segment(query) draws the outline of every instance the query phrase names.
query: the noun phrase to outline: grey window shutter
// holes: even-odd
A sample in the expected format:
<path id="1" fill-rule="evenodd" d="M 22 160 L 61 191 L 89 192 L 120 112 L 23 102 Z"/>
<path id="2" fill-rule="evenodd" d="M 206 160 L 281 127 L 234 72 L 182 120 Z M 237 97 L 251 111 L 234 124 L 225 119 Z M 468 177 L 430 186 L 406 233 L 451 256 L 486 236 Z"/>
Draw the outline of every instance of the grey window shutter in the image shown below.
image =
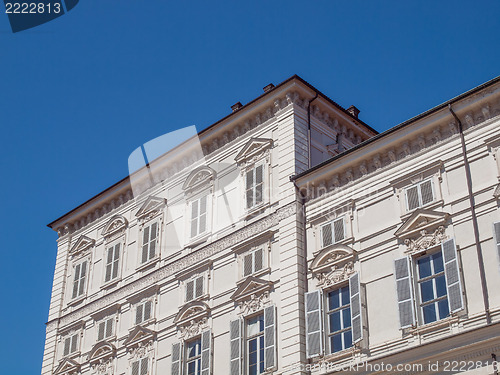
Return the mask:
<path id="1" fill-rule="evenodd" d="M 254 261 L 254 265 L 255 271 L 258 271 L 262 269 L 263 267 L 263 249 L 259 249 L 255 251 L 254 256 L 255 257 Z"/>
<path id="2" fill-rule="evenodd" d="M 241 321 L 238 319 L 230 322 L 230 375 L 242 375 L 241 360 L 242 355 L 241 350 L 241 338 L 242 334 L 241 330 Z"/>
<path id="3" fill-rule="evenodd" d="M 141 361 L 140 371 L 140 375 L 147 375 L 148 371 L 148 358 L 143 358 Z"/>
<path id="4" fill-rule="evenodd" d="M 194 280 L 191 280 L 186 283 L 186 302 L 191 301 L 194 297 Z"/>
<path id="5" fill-rule="evenodd" d="M 106 265 L 105 278 L 105 282 L 107 282 L 111 280 L 113 264 L 113 256 L 114 248 L 112 247 L 110 248 L 108 248 L 107 260 Z"/>
<path id="6" fill-rule="evenodd" d="M 105 330 L 105 322 L 100 322 L 98 326 L 98 339 L 99 341 L 103 339 L 104 338 Z"/>
<path id="7" fill-rule="evenodd" d="M 433 201 L 434 199 L 433 192 L 433 188 L 431 180 L 429 180 L 422 183 L 421 183 L 420 187 L 422 200 L 422 204 L 424 205 Z"/>
<path id="8" fill-rule="evenodd" d="M 349 283 L 351 311 L 351 315 L 352 337 L 353 343 L 359 342 L 363 337 L 362 305 L 361 304 L 360 282 L 359 273 L 354 273 L 349 279 Z"/>
<path id="9" fill-rule="evenodd" d="M 322 247 L 325 247 L 331 245 L 333 242 L 333 236 L 331 223 L 329 223 L 327 224 L 322 226 L 321 229 Z"/>
<path id="10" fill-rule="evenodd" d="M 76 352 L 77 348 L 78 336 L 78 334 L 76 334 L 71 337 L 71 348 L 70 352 L 72 353 Z"/>
<path id="11" fill-rule="evenodd" d="M 111 318 L 106 321 L 106 326 L 105 337 L 110 337 L 112 335 L 113 331 L 113 318 Z"/>
<path id="12" fill-rule="evenodd" d="M 113 263 L 113 268 L 112 277 L 113 279 L 117 277 L 118 276 L 118 272 L 120 253 L 120 244 L 116 244 L 115 247 Z"/>
<path id="13" fill-rule="evenodd" d="M 81 263 L 80 276 L 80 282 L 79 286 L 78 295 L 83 295 L 84 291 L 86 277 L 87 261 L 85 261 Z"/>
<path id="14" fill-rule="evenodd" d="M 253 170 L 251 170 L 246 173 L 246 200 L 247 208 L 251 208 L 254 204 L 253 197 L 254 193 L 253 182 Z"/>
<path id="15" fill-rule="evenodd" d="M 419 207 L 420 203 L 419 204 L 418 190 L 418 186 L 414 186 L 407 189 L 406 192 L 407 206 L 408 210 L 412 210 Z"/>
<path id="16" fill-rule="evenodd" d="M 64 340 L 64 348 L 63 355 L 66 356 L 70 353 L 70 350 L 71 338 L 69 337 Z"/>
<path id="17" fill-rule="evenodd" d="M 201 276 L 196 279 L 196 298 L 197 298 L 203 295 L 203 286 L 204 278 L 205 277 Z"/>
<path id="18" fill-rule="evenodd" d="M 253 270 L 253 267 L 252 262 L 253 264 L 252 257 L 253 256 L 251 253 L 244 256 L 244 263 L 243 267 L 244 269 L 243 276 L 245 276 L 245 277 L 252 274 Z"/>
<path id="19" fill-rule="evenodd" d="M 397 299 L 399 312 L 400 327 L 405 328 L 410 327 L 415 324 L 415 320 L 413 296 L 413 289 L 411 284 L 410 261 L 408 257 L 403 257 L 395 260 L 394 262 L 395 272 Z"/>
<path id="20" fill-rule="evenodd" d="M 338 242 L 344 239 L 345 235 L 344 223 L 344 219 L 342 217 L 341 219 L 335 220 L 333 224 L 334 228 L 335 240 L 335 242 Z"/>
<path id="21" fill-rule="evenodd" d="M 136 308 L 136 319 L 135 323 L 138 324 L 140 324 L 143 320 L 143 304 L 138 304 Z"/>
<path id="22" fill-rule="evenodd" d="M 256 204 L 262 203 L 263 199 L 263 165 L 259 165 L 255 170 L 256 176 L 255 197 Z"/>
<path id="23" fill-rule="evenodd" d="M 132 375 L 139 375 L 139 373 L 140 361 L 136 361 L 132 363 Z"/>
<path id="24" fill-rule="evenodd" d="M 497 248 L 497 252 L 499 261 L 500 261 L 500 222 L 499 222 L 494 223 L 495 240 Z"/>
<path id="25" fill-rule="evenodd" d="M 152 303 L 151 301 L 147 301 L 144 305 L 144 321 L 146 321 L 150 319 L 152 314 Z"/>
<path id="26" fill-rule="evenodd" d="M 201 341 L 201 375 L 210 375 L 211 371 L 211 344 L 212 338 L 211 331 L 210 329 L 202 332 Z"/>
<path id="27" fill-rule="evenodd" d="M 310 358 L 323 354 L 322 320 L 321 303 L 322 294 L 320 290 L 316 290 L 305 294 L 306 318 L 306 339 L 307 357 Z"/>
<path id="28" fill-rule="evenodd" d="M 206 228 L 206 221 L 207 201 L 207 196 L 205 196 L 200 199 L 200 217 L 199 219 L 200 221 L 199 228 L 200 226 L 199 233 L 201 233 L 205 232 Z"/>
<path id="29" fill-rule="evenodd" d="M 79 285 L 80 273 L 80 269 L 81 265 L 79 264 L 75 266 L 74 273 L 74 282 L 73 287 L 72 298 L 73 298 L 77 297 L 78 293 Z"/>
<path id="30" fill-rule="evenodd" d="M 171 375 L 181 375 L 182 371 L 181 362 L 181 356 L 182 352 L 181 343 L 177 342 L 177 343 L 172 344 L 171 365 Z"/>
<path id="31" fill-rule="evenodd" d="M 457 253 L 454 238 L 446 241 L 441 244 L 443 256 L 448 296 L 448 300 L 450 313 L 453 313 L 463 309 L 464 307 L 462 292 L 462 289 L 460 273 L 458 265 Z"/>
<path id="32" fill-rule="evenodd" d="M 265 368 L 266 370 L 274 368 L 276 365 L 276 322 L 275 305 L 264 308 L 264 350 Z"/>

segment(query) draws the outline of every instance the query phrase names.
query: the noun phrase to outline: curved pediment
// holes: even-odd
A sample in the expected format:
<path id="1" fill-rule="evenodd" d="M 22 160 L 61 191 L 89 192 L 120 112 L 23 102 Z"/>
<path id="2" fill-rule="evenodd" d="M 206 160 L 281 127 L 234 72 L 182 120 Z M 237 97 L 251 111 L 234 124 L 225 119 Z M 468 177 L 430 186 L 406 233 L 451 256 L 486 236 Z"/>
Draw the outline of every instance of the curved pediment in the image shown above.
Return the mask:
<path id="1" fill-rule="evenodd" d="M 127 226 L 128 222 L 126 218 L 120 215 L 114 215 L 107 223 L 104 228 L 102 232 L 102 236 L 106 237 L 124 230 Z"/>
<path id="2" fill-rule="evenodd" d="M 116 352 L 116 350 L 115 346 L 110 343 L 106 341 L 102 341 L 94 346 L 91 350 L 88 356 L 88 359 L 91 363 L 96 362 L 107 359 L 107 358 L 115 356 Z"/>
<path id="3" fill-rule="evenodd" d="M 70 254 L 74 255 L 84 251 L 93 247 L 96 241 L 84 235 L 83 235 L 79 237 L 79 238 L 75 243 L 70 250 Z"/>
<path id="4" fill-rule="evenodd" d="M 207 166 L 204 166 L 197 168 L 190 173 L 187 178 L 182 187 L 183 191 L 191 191 L 197 188 L 203 187 L 210 184 L 211 182 L 215 180 L 216 176 L 216 172 L 211 168 Z"/>
<path id="5" fill-rule="evenodd" d="M 64 358 L 59 364 L 55 371 L 54 370 L 54 375 L 76 375 L 78 372 L 80 368 L 80 364 L 74 360 L 69 358 Z"/>
<path id="6" fill-rule="evenodd" d="M 193 301 L 183 306 L 175 318 L 174 321 L 175 324 L 179 324 L 186 321 L 200 318 L 208 315 L 210 310 L 209 306 L 205 303 L 200 301 Z"/>
<path id="7" fill-rule="evenodd" d="M 235 158 L 235 160 L 238 164 L 255 156 L 263 152 L 267 149 L 271 147 L 273 143 L 273 139 L 261 138 L 251 138 L 245 145 Z"/>
<path id="8" fill-rule="evenodd" d="M 338 265 L 354 258 L 354 250 L 347 246 L 343 245 L 335 245 L 335 246 L 324 249 L 317 254 L 314 258 L 311 264 L 310 269 L 315 272 Z"/>

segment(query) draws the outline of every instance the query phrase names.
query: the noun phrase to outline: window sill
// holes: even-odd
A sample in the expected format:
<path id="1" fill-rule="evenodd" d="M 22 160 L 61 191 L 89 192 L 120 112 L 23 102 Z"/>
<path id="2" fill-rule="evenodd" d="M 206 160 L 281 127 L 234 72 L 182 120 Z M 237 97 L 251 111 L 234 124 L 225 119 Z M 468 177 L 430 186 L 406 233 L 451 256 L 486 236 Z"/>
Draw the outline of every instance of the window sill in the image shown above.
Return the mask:
<path id="1" fill-rule="evenodd" d="M 157 323 L 155 318 L 151 318 L 147 320 L 140 323 L 134 323 L 134 326 L 128 330 L 130 331 L 128 332 L 132 332 L 137 326 L 145 327 L 151 324 Z"/>
<path id="2" fill-rule="evenodd" d="M 251 219 L 256 216 L 257 216 L 270 206 L 269 202 L 264 202 L 256 206 L 255 206 L 251 208 L 246 208 L 245 211 L 244 219 L 247 220 Z"/>
<path id="3" fill-rule="evenodd" d="M 451 315 L 441 320 L 425 324 L 417 325 L 416 327 L 408 328 L 408 333 L 415 335 L 420 334 L 424 334 L 438 330 L 454 324 L 458 322 L 459 318 L 455 315 Z"/>
<path id="4" fill-rule="evenodd" d="M 352 357 L 361 352 L 360 348 L 354 345 L 349 348 L 343 350 L 335 353 L 330 354 L 326 354 L 323 356 L 316 357 L 318 361 L 333 362 L 344 360 L 347 358 Z"/>
<path id="5" fill-rule="evenodd" d="M 249 277 L 255 277 L 257 278 L 262 276 L 271 272 L 271 267 L 267 267 L 257 272 L 250 274 L 246 276 L 242 276 L 242 278 L 236 282 L 238 286 L 241 284 Z"/>
<path id="6" fill-rule="evenodd" d="M 198 297 L 192 299 L 188 301 L 184 301 L 184 305 L 186 305 L 195 302 L 199 301 L 208 300 L 209 298 L 209 294 L 207 293 L 204 294 Z"/>
<path id="7" fill-rule="evenodd" d="M 107 337 L 100 340 L 97 340 L 96 344 L 99 343 L 106 342 L 104 341 L 108 342 L 116 340 L 116 335 L 112 335 L 114 336 Z"/>
<path id="8" fill-rule="evenodd" d="M 118 277 L 102 284 L 100 288 L 102 289 L 106 289 L 116 285 L 117 283 L 121 281 L 121 277 Z"/>
<path id="9" fill-rule="evenodd" d="M 409 212 L 406 208 L 404 212 L 401 216 L 400 216 L 403 221 L 407 219 L 416 211 L 420 209 L 432 210 L 433 209 L 444 206 L 444 200 L 442 199 L 440 200 L 431 202 L 425 205 L 416 208 L 410 211 Z"/>
<path id="10" fill-rule="evenodd" d="M 159 256 L 155 256 L 155 257 L 144 263 L 143 263 L 137 267 L 136 268 L 135 270 L 138 271 L 142 271 L 156 264 L 159 260 Z"/>
<path id="11" fill-rule="evenodd" d="M 80 350 L 75 352 L 71 353 L 65 356 L 63 356 L 63 358 L 74 359 L 80 356 L 81 354 Z"/>
<path id="12" fill-rule="evenodd" d="M 196 247 L 201 244 L 207 241 L 211 234 L 210 232 L 204 232 L 204 233 L 193 238 L 189 240 L 187 244 L 186 245 L 187 248 L 192 248 Z"/>
<path id="13" fill-rule="evenodd" d="M 67 303 L 68 306 L 73 306 L 78 304 L 83 301 L 86 297 L 85 293 L 84 295 L 77 297 L 76 297 Z"/>

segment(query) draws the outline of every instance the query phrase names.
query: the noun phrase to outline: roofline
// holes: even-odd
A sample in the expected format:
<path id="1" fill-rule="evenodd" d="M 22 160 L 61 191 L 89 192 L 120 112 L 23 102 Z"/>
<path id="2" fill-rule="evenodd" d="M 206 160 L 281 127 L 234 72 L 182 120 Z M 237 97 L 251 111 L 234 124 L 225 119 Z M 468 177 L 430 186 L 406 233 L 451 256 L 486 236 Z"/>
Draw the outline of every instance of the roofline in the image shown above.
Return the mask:
<path id="1" fill-rule="evenodd" d="M 249 107 L 266 96 L 271 94 L 274 91 L 281 88 L 293 80 L 297 80 L 315 92 L 331 104 L 351 118 L 359 123 L 375 134 L 379 133 L 361 120 L 355 117 L 344 108 L 334 101 L 296 74 L 283 81 L 268 91 L 262 94 L 244 105 L 238 110 L 227 115 L 199 132 L 198 131 L 198 136 L 207 132 L 222 122 L 225 121 L 245 109 Z M 77 211 L 89 203 L 96 198 L 116 187 L 129 179 L 129 175 L 120 180 L 87 200 L 58 218 L 46 225 L 48 227 L 53 229 L 53 225 L 67 216 Z"/>
<path id="2" fill-rule="evenodd" d="M 468 96 L 496 83 L 500 82 L 500 76 L 498 76 L 480 85 L 457 96 L 416 116 L 372 137 L 361 143 L 309 169 L 296 175 L 290 176 L 290 181 L 295 181 L 309 174 L 354 152 L 374 142 L 399 130 L 409 125 L 418 120 L 436 112 L 446 107 L 450 104 L 452 104 L 467 97 Z"/>

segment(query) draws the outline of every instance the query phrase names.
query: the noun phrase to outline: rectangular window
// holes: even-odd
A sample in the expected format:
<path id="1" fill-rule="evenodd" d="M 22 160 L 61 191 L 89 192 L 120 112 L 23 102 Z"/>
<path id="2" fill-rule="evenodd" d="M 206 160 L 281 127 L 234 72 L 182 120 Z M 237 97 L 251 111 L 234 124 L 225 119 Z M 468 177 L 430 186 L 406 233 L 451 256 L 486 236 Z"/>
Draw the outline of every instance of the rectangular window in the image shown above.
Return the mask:
<path id="1" fill-rule="evenodd" d="M 142 252 L 141 263 L 145 263 L 154 258 L 156 254 L 156 247 L 158 231 L 158 223 L 156 222 L 148 226 L 144 227 L 143 233 Z"/>
<path id="2" fill-rule="evenodd" d="M 190 237 L 194 238 L 201 234 L 205 233 L 207 229 L 207 196 L 204 196 L 191 202 L 191 230 Z"/>
<path id="3" fill-rule="evenodd" d="M 442 252 L 438 252 L 433 254 L 417 258 L 418 286 L 420 301 L 420 309 L 424 324 L 429 323 L 446 318 L 449 314 L 449 307 L 447 295 L 447 289 Z"/>
<path id="4" fill-rule="evenodd" d="M 330 353 L 333 353 L 344 350 L 352 346 L 351 312 L 349 287 L 347 286 L 329 292 L 327 296 L 327 310 L 328 332 L 327 339 Z"/>
<path id="5" fill-rule="evenodd" d="M 114 318 L 108 318 L 98 324 L 98 341 L 111 337 L 113 333 L 113 328 Z"/>
<path id="6" fill-rule="evenodd" d="M 415 209 L 423 206 L 431 202 L 435 199 L 433 188 L 432 180 L 427 180 L 416 184 L 410 187 L 406 188 L 405 193 L 408 211 L 411 211 Z"/>
<path id="7" fill-rule="evenodd" d="M 264 165 L 261 165 L 254 167 L 246 172 L 246 205 L 247 209 L 260 205 L 263 201 L 263 177 Z"/>
<path id="8" fill-rule="evenodd" d="M 194 299 L 201 297 L 204 293 L 204 276 L 200 276 L 188 281 L 187 281 L 185 286 L 186 290 L 186 302 L 188 302 Z"/>
<path id="9" fill-rule="evenodd" d="M 64 346 L 63 355 L 67 356 L 77 351 L 78 337 L 78 333 L 77 333 L 65 338 L 64 342 Z"/>
<path id="10" fill-rule="evenodd" d="M 186 343 L 186 361 L 187 375 L 201 375 L 201 338 Z"/>
<path id="11" fill-rule="evenodd" d="M 246 320 L 247 361 L 248 375 L 256 375 L 264 372 L 264 315 L 262 314 Z"/>
<path id="12" fill-rule="evenodd" d="M 144 301 L 146 302 L 139 303 L 136 308 L 136 319 L 135 324 L 140 324 L 151 319 L 152 315 L 152 301 Z"/>
<path id="13" fill-rule="evenodd" d="M 326 224 L 321 226 L 321 240 L 322 248 L 326 247 L 345 239 L 345 230 L 344 219 L 343 217 L 332 221 Z"/>
<path id="14" fill-rule="evenodd" d="M 107 250 L 105 274 L 105 282 L 108 282 L 118 277 L 119 264 L 120 252 L 120 243 L 118 243 L 113 246 L 108 248 Z"/>
<path id="15" fill-rule="evenodd" d="M 263 269 L 263 249 L 257 249 L 243 256 L 243 276 L 246 277 L 259 271 Z"/>
<path id="16" fill-rule="evenodd" d="M 148 367 L 149 363 L 148 362 L 148 358 L 144 358 L 139 360 L 132 363 L 132 370 L 131 375 L 148 375 Z"/>
<path id="17" fill-rule="evenodd" d="M 72 297 L 73 299 L 80 296 L 84 294 L 85 285 L 87 268 L 87 261 L 83 261 L 75 266 L 74 271 L 74 277 Z"/>

